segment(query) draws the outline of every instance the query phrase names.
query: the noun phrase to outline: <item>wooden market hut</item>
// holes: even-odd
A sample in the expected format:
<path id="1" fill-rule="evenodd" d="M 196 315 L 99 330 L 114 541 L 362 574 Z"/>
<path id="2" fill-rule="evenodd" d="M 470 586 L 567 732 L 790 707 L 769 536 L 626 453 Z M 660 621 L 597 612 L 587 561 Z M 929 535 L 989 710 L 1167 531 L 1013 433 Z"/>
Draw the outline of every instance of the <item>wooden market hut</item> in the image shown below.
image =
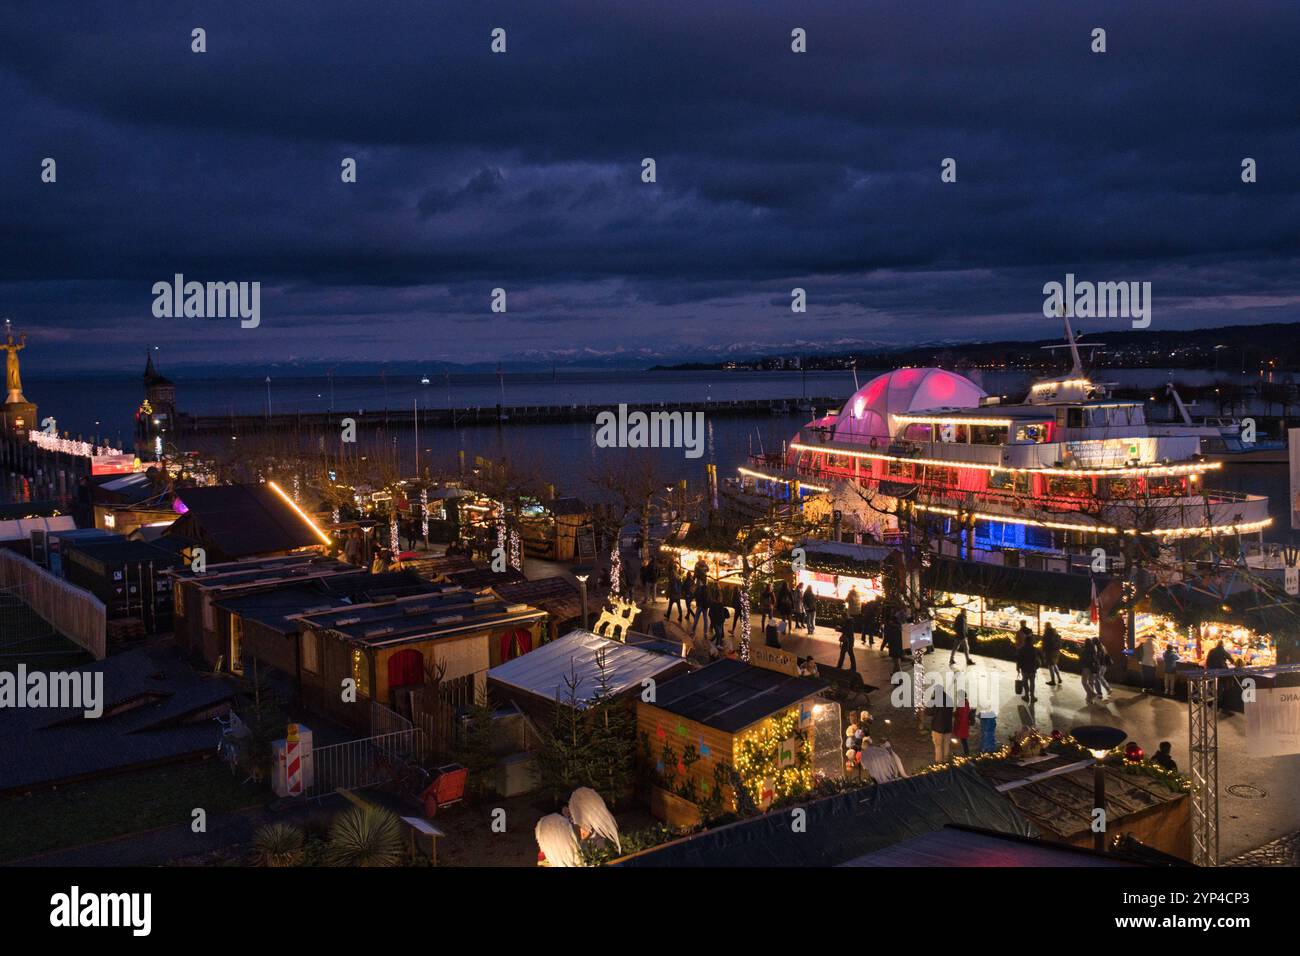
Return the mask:
<path id="1" fill-rule="evenodd" d="M 812 768 L 811 731 L 814 712 L 827 685 L 820 680 L 726 658 L 657 686 L 655 703 L 637 702 L 638 758 L 650 761 L 659 783 L 651 789 L 651 811 L 673 825 L 699 823 L 699 808 L 681 794 L 694 793 L 700 801 L 707 801 L 716 790 L 724 808 L 735 811 L 738 799 L 728 780 L 728 768 L 734 768 L 746 785 L 759 792 L 757 803 L 771 802 L 757 775 L 790 767 Z M 806 732 L 803 755 L 777 741 L 772 767 L 746 767 L 743 748 L 746 741 L 764 741 L 788 726 Z"/>
<path id="2" fill-rule="evenodd" d="M 494 667 L 488 673 L 488 689 L 493 699 L 512 702 L 539 727 L 551 727 L 557 706 L 565 706 L 572 698 L 582 710 L 600 688 L 600 659 L 603 655 L 609 691 L 618 697 L 627 698 L 641 692 L 643 680 L 652 679 L 658 685 L 688 671 L 688 664 L 679 654 L 664 653 L 661 644 L 643 645 L 613 640 L 585 630 L 573 630 L 527 654 Z"/>
<path id="3" fill-rule="evenodd" d="M 548 612 L 548 623 L 544 640 L 554 640 L 571 628 L 581 625 L 581 596 L 577 587 L 568 579 L 557 575 L 533 580 L 521 580 L 492 585 L 491 590 L 508 603 L 525 603 Z"/>
<path id="4" fill-rule="evenodd" d="M 369 727 L 369 709 L 340 701 L 341 681 L 350 678 L 356 682 L 357 704 L 375 701 L 405 714 L 416 710 L 434 669 L 441 669 L 439 684 L 446 691 L 465 685 L 465 698 L 472 702 L 476 691 L 484 689 L 488 668 L 533 649 L 544 624 L 545 612 L 526 605 L 510 604 L 491 595 L 451 588 L 441 592 L 415 595 L 372 604 L 335 609 L 302 616 L 302 695 L 305 702 L 339 720 L 364 729 Z"/>

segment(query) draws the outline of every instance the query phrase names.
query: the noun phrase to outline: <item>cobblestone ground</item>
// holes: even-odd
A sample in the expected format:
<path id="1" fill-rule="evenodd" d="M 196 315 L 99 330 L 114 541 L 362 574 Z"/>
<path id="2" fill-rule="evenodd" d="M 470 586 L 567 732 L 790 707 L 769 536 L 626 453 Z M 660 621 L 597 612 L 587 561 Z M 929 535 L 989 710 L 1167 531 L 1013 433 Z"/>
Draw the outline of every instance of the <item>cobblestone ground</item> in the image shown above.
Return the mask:
<path id="1" fill-rule="evenodd" d="M 1300 866 L 1300 832 L 1296 832 L 1230 859 L 1223 865 L 1237 867 L 1282 866 Z"/>

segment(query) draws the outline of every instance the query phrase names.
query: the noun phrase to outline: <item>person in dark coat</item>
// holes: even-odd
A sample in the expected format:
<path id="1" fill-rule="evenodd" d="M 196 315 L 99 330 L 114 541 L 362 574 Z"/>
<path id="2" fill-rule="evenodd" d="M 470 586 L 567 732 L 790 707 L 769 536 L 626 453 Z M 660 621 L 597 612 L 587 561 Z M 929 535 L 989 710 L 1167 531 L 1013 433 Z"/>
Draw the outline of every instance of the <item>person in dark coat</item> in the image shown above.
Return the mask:
<path id="1" fill-rule="evenodd" d="M 724 639 L 725 624 L 727 619 L 727 608 L 719 593 L 712 591 L 709 597 L 709 621 L 712 626 L 713 634 L 713 641 L 716 647 L 721 651 Z"/>
<path id="2" fill-rule="evenodd" d="M 780 626 L 783 633 L 789 630 L 789 623 L 793 610 L 793 597 L 787 583 L 783 581 L 779 586 L 776 599 L 776 613 L 781 622 Z"/>
<path id="3" fill-rule="evenodd" d="M 774 617 L 776 608 L 776 597 L 770 581 L 765 583 L 759 599 L 760 615 L 760 628 L 766 630 L 769 620 Z"/>
<path id="4" fill-rule="evenodd" d="M 1208 653 L 1205 660 L 1205 670 L 1217 670 L 1226 669 L 1232 667 L 1230 657 L 1221 640 Z M 1221 710 L 1225 710 L 1228 702 L 1227 692 L 1230 678 L 1220 677 L 1217 682 L 1218 688 L 1218 705 Z"/>
<path id="5" fill-rule="evenodd" d="M 683 583 L 679 567 L 675 562 L 669 567 L 667 585 L 668 606 L 665 617 L 665 621 L 670 621 L 673 608 L 676 607 L 679 615 L 678 619 L 679 623 L 684 620 L 683 597 Z"/>
<path id="6" fill-rule="evenodd" d="M 946 763 L 950 757 L 951 737 L 954 727 L 954 710 L 951 698 L 948 697 L 941 685 L 936 685 L 933 690 L 934 698 L 927 710 L 934 749 L 934 763 Z"/>
<path id="7" fill-rule="evenodd" d="M 896 615 L 886 613 L 883 629 L 883 639 L 891 660 L 891 674 L 900 671 L 902 667 L 901 663 L 903 656 L 903 643 L 902 626 Z"/>
<path id="8" fill-rule="evenodd" d="M 959 649 L 964 653 L 967 666 L 973 665 L 969 649 L 969 637 L 966 612 L 963 607 L 959 611 L 954 623 L 954 642 L 950 657 L 950 666 L 955 664 L 955 656 Z"/>
<path id="9" fill-rule="evenodd" d="M 742 585 L 738 585 L 733 589 L 731 606 L 733 611 L 730 633 L 734 637 L 736 630 L 736 626 L 740 621 L 742 613 Z"/>
<path id="10" fill-rule="evenodd" d="M 1172 745 L 1170 741 L 1162 741 L 1159 745 L 1159 749 L 1151 758 L 1152 762 L 1170 772 L 1177 772 L 1178 768 L 1172 756 Z"/>
<path id="11" fill-rule="evenodd" d="M 854 629 L 851 620 L 846 617 L 842 626 L 839 640 L 840 652 L 836 667 L 838 669 L 842 668 L 845 657 L 847 656 L 853 671 L 857 671 L 853 645 Z"/>
<path id="12" fill-rule="evenodd" d="M 808 585 L 803 594 L 803 607 L 808 635 L 814 634 L 816 625 L 816 595 L 811 585 Z"/>
<path id="13" fill-rule="evenodd" d="M 864 642 L 870 647 L 874 647 L 874 641 L 879 636 L 882 641 L 882 652 L 886 650 L 881 628 L 882 622 L 881 599 L 877 597 L 863 604 L 860 617 L 860 626 Z"/>
<path id="14" fill-rule="evenodd" d="M 1043 654 L 1044 662 L 1049 670 L 1049 679 L 1046 683 L 1052 686 L 1060 686 L 1062 682 L 1059 666 L 1059 661 L 1062 643 L 1062 638 L 1050 622 L 1043 627 Z"/>
<path id="15" fill-rule="evenodd" d="M 1018 635 L 1020 642 L 1016 658 L 1016 664 L 1023 683 L 1022 699 L 1026 702 L 1032 703 L 1036 700 L 1035 685 L 1037 671 L 1040 665 L 1038 652 L 1034 645 L 1034 636 L 1028 628 L 1026 622 L 1022 622 L 1021 633 Z"/>

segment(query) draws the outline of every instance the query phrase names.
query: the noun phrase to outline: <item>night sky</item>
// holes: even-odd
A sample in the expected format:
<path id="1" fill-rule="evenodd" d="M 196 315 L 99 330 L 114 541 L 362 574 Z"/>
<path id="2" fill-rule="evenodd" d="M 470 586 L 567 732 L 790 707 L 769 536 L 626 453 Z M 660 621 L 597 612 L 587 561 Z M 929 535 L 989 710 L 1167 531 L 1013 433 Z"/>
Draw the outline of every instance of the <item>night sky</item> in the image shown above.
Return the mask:
<path id="1" fill-rule="evenodd" d="M 349 360 L 546 361 L 625 354 L 675 357 L 999 337 L 1046 338 L 1057 330 L 1042 314 L 1042 285 L 1074 271 L 1082 280 L 1152 282 L 1154 329 L 1300 320 L 1300 4 L 1281 2 L 1126 0 L 1116 3 L 889 0 L 578 2 L 354 2 L 66 3 L 8 1 L 0 18 L 0 312 L 32 335 L 31 368 L 138 369 L 146 346 L 159 345 L 165 366 Z M 194 280 L 262 282 L 262 326 L 243 330 L 235 319 L 154 319 L 151 286 L 179 272 Z M 808 314 L 791 315 L 790 288 L 808 289 Z M 508 314 L 488 310 L 492 288 L 507 289 Z M 342 158 L 358 159 L 358 183 L 340 182 Z M 492 28 L 507 29 L 507 54 L 489 51 Z M 192 28 L 206 28 L 208 53 L 190 52 Z M 1090 52 L 1092 28 L 1106 28 L 1108 53 Z M 790 52 L 792 28 L 807 30 L 808 53 Z M 42 158 L 57 159 L 57 183 L 40 182 Z M 1258 183 L 1241 182 L 1242 158 L 1258 161 Z M 957 159 L 957 183 L 939 181 L 944 157 Z M 656 159 L 658 183 L 641 182 L 642 158 Z M 1087 330 L 1125 327 L 1119 320 L 1095 320 Z"/>

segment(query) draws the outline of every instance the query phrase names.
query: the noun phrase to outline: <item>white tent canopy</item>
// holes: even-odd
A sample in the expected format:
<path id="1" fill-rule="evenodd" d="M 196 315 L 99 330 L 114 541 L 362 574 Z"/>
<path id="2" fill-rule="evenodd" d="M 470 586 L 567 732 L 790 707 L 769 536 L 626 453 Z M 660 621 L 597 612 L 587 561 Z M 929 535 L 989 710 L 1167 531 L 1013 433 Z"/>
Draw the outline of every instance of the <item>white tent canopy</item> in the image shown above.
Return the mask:
<path id="1" fill-rule="evenodd" d="M 33 531 L 53 532 L 75 530 L 76 524 L 72 516 L 61 515 L 52 517 L 39 517 L 0 521 L 0 541 L 29 541 Z"/>
<path id="2" fill-rule="evenodd" d="M 566 680 L 576 675 L 577 681 L 575 694 L 580 707 L 584 707 L 597 692 L 601 683 L 597 657 L 603 650 L 610 691 L 616 694 L 641 685 L 643 679 L 654 678 L 681 663 L 681 659 L 662 653 L 608 639 L 585 630 L 577 629 L 532 651 L 489 670 L 488 677 L 497 682 L 543 698 L 567 702 L 570 694 Z"/>

